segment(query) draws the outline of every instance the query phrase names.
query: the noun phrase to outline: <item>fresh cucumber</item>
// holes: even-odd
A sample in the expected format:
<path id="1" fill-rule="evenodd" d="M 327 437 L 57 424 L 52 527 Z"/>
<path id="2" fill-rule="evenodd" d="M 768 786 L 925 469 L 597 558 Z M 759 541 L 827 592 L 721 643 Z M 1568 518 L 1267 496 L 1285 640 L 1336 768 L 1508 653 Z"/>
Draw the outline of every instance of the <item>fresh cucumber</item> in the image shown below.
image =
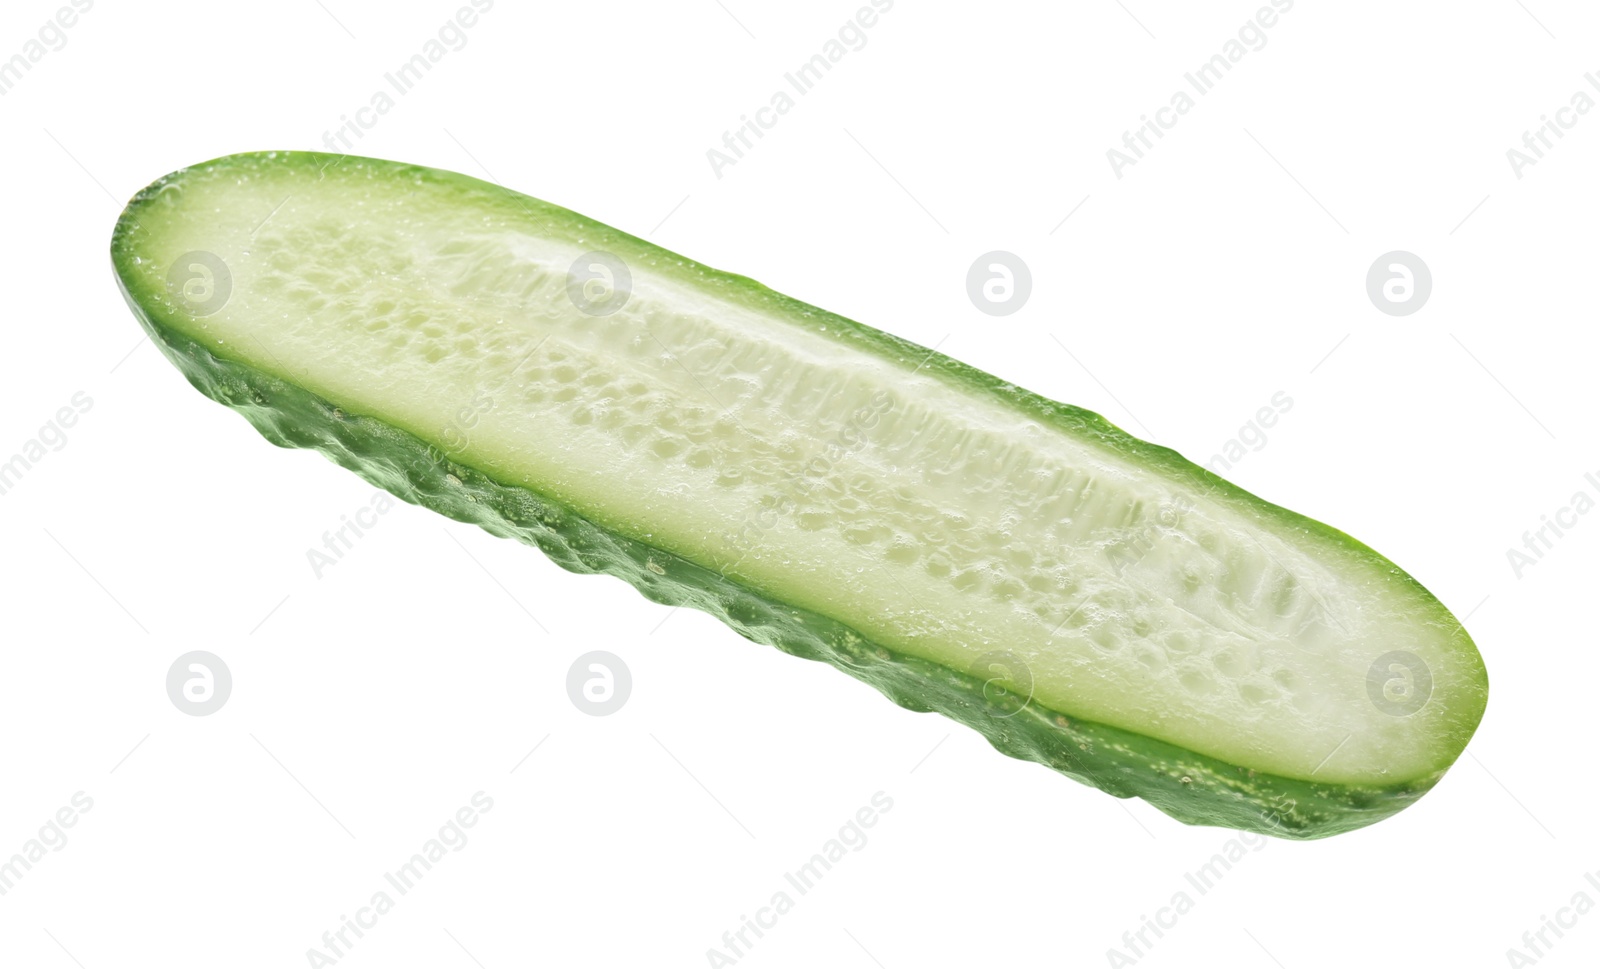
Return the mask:
<path id="1" fill-rule="evenodd" d="M 464 175 L 397 163 L 313 152 L 232 155 L 165 176 L 135 196 L 114 230 L 113 266 L 132 309 L 158 345 L 200 391 L 239 412 L 276 445 L 314 448 L 399 497 L 539 547 L 567 570 L 616 574 L 653 600 L 707 610 L 750 639 L 839 667 L 912 710 L 936 710 L 977 730 L 1004 753 L 1044 764 L 1119 797 L 1140 796 L 1179 820 L 1310 839 L 1358 827 L 1399 811 L 1431 787 L 1464 749 L 1486 707 L 1487 673 L 1462 624 L 1412 577 L 1350 536 L 1254 497 L 1169 450 L 1132 437 L 1095 414 L 1043 398 L 942 355 L 689 260 L 570 211 Z"/>

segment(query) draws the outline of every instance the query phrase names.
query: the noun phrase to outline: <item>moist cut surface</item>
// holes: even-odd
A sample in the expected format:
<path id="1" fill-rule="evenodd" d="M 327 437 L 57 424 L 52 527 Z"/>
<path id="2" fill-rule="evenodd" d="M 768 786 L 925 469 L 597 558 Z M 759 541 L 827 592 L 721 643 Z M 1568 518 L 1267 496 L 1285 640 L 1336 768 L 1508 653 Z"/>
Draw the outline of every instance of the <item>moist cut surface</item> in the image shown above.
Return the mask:
<path id="1" fill-rule="evenodd" d="M 167 352 L 202 390 L 239 409 L 275 441 L 318 447 L 399 495 L 542 546 L 566 544 L 574 567 L 623 575 L 654 598 L 707 608 L 755 638 L 831 661 L 916 709 L 937 709 L 975 725 L 1007 752 L 1042 761 L 1118 794 L 1141 793 L 1165 809 L 1193 801 L 1190 820 L 1327 834 L 1295 812 L 1328 813 L 1344 787 L 1360 824 L 1414 799 L 1458 756 L 1480 717 L 1487 688 L 1480 659 L 1460 624 L 1412 578 L 1350 537 L 1265 502 L 1087 412 L 1048 401 L 949 359 L 685 259 L 559 208 L 467 177 L 386 162 L 298 152 L 229 157 L 177 173 L 140 194 L 119 226 L 113 255 L 130 301 Z M 226 266 L 226 301 L 201 315 L 169 282 L 175 262 L 198 251 Z M 1421 663 L 1425 684 L 1404 664 L 1383 668 L 1373 700 L 1374 661 L 1396 651 Z M 1380 698 L 1426 686 L 1426 703 L 1402 714 Z M 1163 773 L 1153 792 L 1116 774 L 1128 768 Z M 1028 699 L 995 705 L 996 686 Z"/>

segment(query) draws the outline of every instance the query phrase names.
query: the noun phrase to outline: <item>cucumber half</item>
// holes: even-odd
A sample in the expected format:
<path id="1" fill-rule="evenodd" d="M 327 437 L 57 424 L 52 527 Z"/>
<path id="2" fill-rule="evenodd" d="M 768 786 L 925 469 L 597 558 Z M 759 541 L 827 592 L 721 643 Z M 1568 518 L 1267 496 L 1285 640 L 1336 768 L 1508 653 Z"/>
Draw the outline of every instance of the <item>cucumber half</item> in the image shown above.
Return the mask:
<path id="1" fill-rule="evenodd" d="M 1093 413 L 1043 398 L 940 354 L 687 259 L 565 209 L 461 174 L 385 161 L 299 151 L 233 155 L 169 174 L 136 195 L 114 229 L 112 260 L 125 297 L 155 342 L 198 390 L 241 413 L 275 445 L 312 448 L 403 499 L 539 547 L 567 570 L 618 575 L 655 601 L 706 610 L 748 638 L 839 667 L 911 710 L 940 712 L 977 730 L 1002 752 L 1046 765 L 1119 797 L 1139 796 L 1179 820 L 1309 839 L 1356 828 L 1399 811 L 1431 787 L 1462 752 L 1486 707 L 1487 672 L 1463 626 L 1416 580 L 1351 536 L 1256 498 L 1169 450 L 1135 438 Z"/>

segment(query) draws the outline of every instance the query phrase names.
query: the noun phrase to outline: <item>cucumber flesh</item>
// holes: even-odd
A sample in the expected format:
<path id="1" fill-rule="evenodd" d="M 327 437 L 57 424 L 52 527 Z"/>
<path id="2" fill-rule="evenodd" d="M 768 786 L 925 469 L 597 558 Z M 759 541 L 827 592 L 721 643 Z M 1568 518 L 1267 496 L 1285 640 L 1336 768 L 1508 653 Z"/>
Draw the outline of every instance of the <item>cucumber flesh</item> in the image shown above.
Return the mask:
<path id="1" fill-rule="evenodd" d="M 569 569 L 617 573 L 653 598 L 710 610 L 752 638 L 834 663 L 915 709 L 935 709 L 975 726 L 1005 752 L 1040 761 L 1119 795 L 1139 794 L 1180 819 L 1310 838 L 1358 826 L 1398 810 L 1433 785 L 1464 748 L 1485 709 L 1487 674 L 1462 625 L 1414 579 L 1351 537 L 1258 499 L 1163 448 L 1133 438 L 1095 414 L 1044 399 L 942 356 L 696 263 L 566 210 L 462 175 L 372 159 L 282 152 L 231 156 L 168 175 L 136 196 L 114 232 L 113 263 L 131 306 L 165 352 L 203 392 L 239 410 L 277 444 L 315 447 L 400 497 L 542 547 Z"/>

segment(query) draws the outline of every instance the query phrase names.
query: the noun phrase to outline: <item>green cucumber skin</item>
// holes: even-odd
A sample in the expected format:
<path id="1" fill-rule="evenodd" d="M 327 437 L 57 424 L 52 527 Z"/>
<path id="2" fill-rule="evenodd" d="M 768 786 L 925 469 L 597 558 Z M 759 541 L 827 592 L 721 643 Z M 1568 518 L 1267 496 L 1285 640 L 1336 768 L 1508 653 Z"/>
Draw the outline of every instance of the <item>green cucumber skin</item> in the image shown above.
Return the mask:
<path id="1" fill-rule="evenodd" d="M 983 679 L 884 648 L 835 620 L 766 596 L 678 555 L 609 531 L 564 505 L 524 487 L 504 484 L 453 460 L 420 438 L 374 418 L 351 414 L 297 385 L 221 356 L 159 320 L 130 284 L 139 233 L 136 211 L 182 171 L 159 180 L 135 196 L 114 231 L 111 255 L 121 291 L 146 332 L 198 391 L 243 415 L 266 439 L 281 447 L 311 448 L 403 500 L 539 548 L 562 568 L 582 574 L 605 573 L 625 580 L 651 601 L 707 611 L 747 638 L 808 659 L 823 661 L 871 685 L 902 707 L 920 712 L 937 711 L 979 732 L 1001 753 L 1047 766 L 1117 797 L 1139 797 L 1183 823 L 1227 827 L 1297 840 L 1326 837 L 1370 824 L 1402 810 L 1432 787 L 1446 770 L 1388 787 L 1321 783 L 1254 771 L 1127 730 L 1082 720 L 1031 702 L 1021 708 L 989 699 Z M 473 191 L 504 194 L 581 224 L 601 245 L 614 245 L 676 264 L 722 296 L 804 317 L 852 341 L 946 374 L 979 392 L 1000 396 L 1036 417 L 1178 472 L 1209 491 L 1229 495 L 1355 548 L 1421 586 L 1371 549 L 1335 529 L 1263 501 L 1166 449 L 1133 437 L 1092 412 L 1040 397 L 951 358 L 769 290 L 751 279 L 718 272 L 565 210 L 459 174 L 352 157 L 412 174 L 472 183 Z M 316 153 L 288 153 L 316 169 L 336 159 Z M 255 156 L 228 156 L 196 168 L 235 163 Z"/>

